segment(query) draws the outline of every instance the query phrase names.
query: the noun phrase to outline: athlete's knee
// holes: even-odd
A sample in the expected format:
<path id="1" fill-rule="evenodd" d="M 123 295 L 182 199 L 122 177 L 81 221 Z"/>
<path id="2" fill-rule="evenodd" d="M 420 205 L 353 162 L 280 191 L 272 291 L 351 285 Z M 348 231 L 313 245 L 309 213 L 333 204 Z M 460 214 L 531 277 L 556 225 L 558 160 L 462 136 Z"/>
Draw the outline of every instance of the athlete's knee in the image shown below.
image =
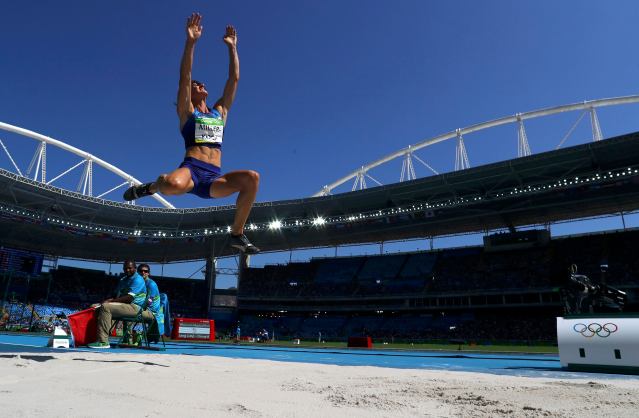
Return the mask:
<path id="1" fill-rule="evenodd" d="M 176 191 L 185 189 L 188 185 L 187 181 L 180 176 L 174 175 L 162 175 L 162 182 L 165 187 L 173 191 L 174 190 Z"/>
<path id="2" fill-rule="evenodd" d="M 257 188 L 259 184 L 260 178 L 260 176 L 258 172 L 252 170 L 248 170 L 247 173 L 246 180 L 249 186 Z"/>

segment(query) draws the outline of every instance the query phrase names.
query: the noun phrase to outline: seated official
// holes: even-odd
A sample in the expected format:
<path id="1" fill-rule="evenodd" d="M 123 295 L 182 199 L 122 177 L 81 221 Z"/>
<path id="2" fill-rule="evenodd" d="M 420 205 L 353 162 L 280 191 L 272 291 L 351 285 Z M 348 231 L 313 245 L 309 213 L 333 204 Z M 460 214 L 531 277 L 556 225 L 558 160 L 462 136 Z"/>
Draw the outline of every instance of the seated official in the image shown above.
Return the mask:
<path id="1" fill-rule="evenodd" d="M 160 301 L 160 294 L 159 289 L 155 281 L 151 279 L 150 274 L 150 268 L 148 264 L 140 264 L 137 269 L 138 274 L 144 279 L 146 290 L 146 296 L 145 307 L 149 310 L 157 317 L 158 314 L 161 308 Z"/>
<path id="2" fill-rule="evenodd" d="M 143 277 L 145 283 L 147 295 L 146 296 L 146 303 L 145 307 L 154 315 L 156 321 L 149 331 L 150 336 L 150 340 L 157 342 L 161 333 L 164 331 L 164 313 L 162 305 L 161 307 L 160 292 L 158 286 L 154 280 L 150 276 L 150 266 L 147 264 L 140 264 L 137 270 L 139 275 Z"/>
<path id="3" fill-rule="evenodd" d="M 112 325 L 112 320 L 128 317 L 135 317 L 142 309 L 142 317 L 148 320 L 152 320 L 153 316 L 151 312 L 143 309 L 146 303 L 147 290 L 144 280 L 140 275 L 136 273 L 136 263 L 130 260 L 126 260 L 123 265 L 124 276 L 120 280 L 116 293 L 118 297 L 105 300 L 98 309 L 97 334 L 97 341 L 88 345 L 91 348 L 110 348 L 108 333 Z"/>

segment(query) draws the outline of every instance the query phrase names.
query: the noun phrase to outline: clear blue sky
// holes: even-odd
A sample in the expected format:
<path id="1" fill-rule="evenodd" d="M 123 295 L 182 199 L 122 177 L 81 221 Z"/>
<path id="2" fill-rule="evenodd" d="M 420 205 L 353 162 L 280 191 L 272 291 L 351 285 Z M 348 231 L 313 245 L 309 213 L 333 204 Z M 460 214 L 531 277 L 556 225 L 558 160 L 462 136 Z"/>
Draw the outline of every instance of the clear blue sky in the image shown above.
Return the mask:
<path id="1" fill-rule="evenodd" d="M 458 128 L 519 112 L 590 99 L 635 94 L 639 78 L 636 26 L 639 10 L 636 1 L 426 1 L 422 0 L 301 2 L 297 1 L 169 1 L 55 2 L 4 2 L 0 9 L 0 120 L 54 137 L 100 157 L 145 181 L 180 164 L 183 148 L 174 107 L 185 20 L 193 10 L 203 14 L 204 33 L 196 49 L 193 77 L 205 81 L 212 96 L 221 93 L 227 75 L 228 59 L 222 36 L 226 23 L 237 27 L 241 77 L 235 104 L 230 112 L 224 140 L 223 170 L 254 169 L 262 174 L 259 202 L 307 196 L 359 166 L 412 143 Z M 472 166 L 516 156 L 516 134 L 513 126 L 465 138 Z M 532 152 L 554 149 L 579 114 L 527 126 Z M 637 105 L 599 112 L 604 136 L 637 130 Z M 454 144 L 450 142 L 417 155 L 441 172 L 451 171 L 454 163 Z M 0 133 L 24 168 L 36 144 Z M 233 200 L 206 201 L 186 196 L 169 199 L 179 208 L 228 203 Z M 60 155 L 56 163 L 53 153 L 49 163 L 50 178 L 78 159 Z M 386 182 L 399 180 L 400 162 L 373 175 Z M 589 127 L 586 118 L 567 146 L 587 140 Z M 95 195 L 111 188 L 117 181 L 96 178 Z M 75 189 L 77 177 L 59 185 Z M 1 154 L 0 167 L 9 168 L 5 155 Z M 425 168 L 417 165 L 418 175 L 427 175 Z"/>

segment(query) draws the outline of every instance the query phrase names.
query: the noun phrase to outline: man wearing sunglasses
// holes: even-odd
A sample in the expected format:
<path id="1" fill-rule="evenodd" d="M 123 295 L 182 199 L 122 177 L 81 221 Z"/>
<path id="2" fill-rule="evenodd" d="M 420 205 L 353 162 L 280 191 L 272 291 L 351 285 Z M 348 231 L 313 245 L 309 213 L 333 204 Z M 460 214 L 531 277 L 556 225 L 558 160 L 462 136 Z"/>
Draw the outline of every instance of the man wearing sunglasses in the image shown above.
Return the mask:
<path id="1" fill-rule="evenodd" d="M 156 343 L 159 339 L 160 330 L 164 330 L 164 312 L 160 302 L 160 295 L 159 288 L 155 281 L 150 276 L 150 265 L 143 263 L 138 266 L 138 272 L 140 276 L 142 276 L 145 282 L 147 295 L 146 296 L 146 303 L 145 307 L 155 316 L 156 321 L 149 331 L 149 339 Z"/>
<path id="2" fill-rule="evenodd" d="M 146 302 L 145 307 L 153 313 L 157 317 L 160 311 L 160 294 L 159 289 L 155 281 L 150 278 L 150 268 L 148 264 L 140 264 L 137 270 L 140 276 L 144 279 L 146 287 Z"/>

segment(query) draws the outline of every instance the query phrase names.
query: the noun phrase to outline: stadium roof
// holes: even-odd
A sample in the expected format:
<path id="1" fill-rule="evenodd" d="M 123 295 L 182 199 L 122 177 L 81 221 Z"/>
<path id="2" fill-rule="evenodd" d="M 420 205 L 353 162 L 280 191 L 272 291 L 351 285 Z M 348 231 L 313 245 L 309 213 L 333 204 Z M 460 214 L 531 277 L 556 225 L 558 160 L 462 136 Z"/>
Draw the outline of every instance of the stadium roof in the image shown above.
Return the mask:
<path id="1" fill-rule="evenodd" d="M 639 209 L 639 132 L 623 136 L 450 173 L 342 194 L 293 200 L 257 203 L 252 211 L 246 231 L 256 244 L 266 251 L 375 242 L 490 230 L 588 217 Z M 230 255 L 233 251 L 226 247 L 227 229 L 233 220 L 234 206 L 187 209 L 172 209 L 135 206 L 86 196 L 37 182 L 4 170 L 0 170 L 0 245 L 39 251 L 56 256 L 111 261 L 133 258 L 141 260 L 164 262 Z"/>

